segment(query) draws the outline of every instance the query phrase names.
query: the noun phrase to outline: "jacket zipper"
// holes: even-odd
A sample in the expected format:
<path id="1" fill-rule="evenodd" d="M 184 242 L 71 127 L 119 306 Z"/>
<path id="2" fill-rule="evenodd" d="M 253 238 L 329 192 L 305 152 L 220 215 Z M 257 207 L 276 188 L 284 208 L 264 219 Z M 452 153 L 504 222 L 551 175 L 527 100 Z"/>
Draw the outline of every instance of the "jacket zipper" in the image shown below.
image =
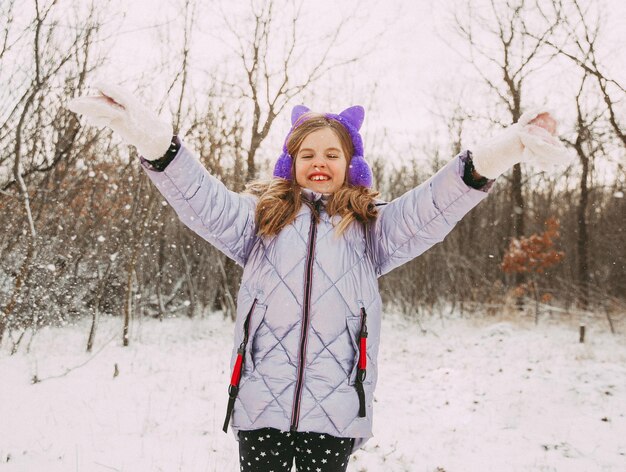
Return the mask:
<path id="1" fill-rule="evenodd" d="M 310 313 L 310 304 L 312 280 L 312 271 L 314 259 L 314 252 L 317 229 L 317 214 L 319 210 L 319 203 L 317 200 L 311 210 L 311 221 L 309 233 L 309 238 L 305 271 L 304 295 L 303 310 L 303 319 L 300 344 L 298 369 L 290 430 L 297 431 L 299 420 L 300 407 L 304 369 L 304 365 L 306 361 L 306 350 L 308 338 L 308 329 Z"/>

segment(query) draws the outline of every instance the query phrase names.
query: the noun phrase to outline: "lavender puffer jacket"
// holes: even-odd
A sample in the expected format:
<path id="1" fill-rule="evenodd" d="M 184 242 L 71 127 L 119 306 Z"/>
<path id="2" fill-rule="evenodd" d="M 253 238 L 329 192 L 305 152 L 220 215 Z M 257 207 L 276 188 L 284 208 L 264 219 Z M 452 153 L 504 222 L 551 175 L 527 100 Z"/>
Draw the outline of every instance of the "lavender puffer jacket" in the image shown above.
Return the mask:
<path id="1" fill-rule="evenodd" d="M 235 365 L 237 351 L 247 334 L 245 356 L 231 422 L 232 431 L 271 427 L 286 431 L 311 431 L 355 439 L 353 451 L 359 448 L 372 436 L 373 395 L 377 380 L 377 358 L 380 338 L 381 302 L 377 278 L 417 256 L 443 239 L 463 216 L 487 196 L 485 192 L 468 187 L 462 180 L 464 162 L 459 155 L 427 181 L 392 202 L 379 207 L 379 216 L 373 225 L 352 224 L 339 238 L 335 234 L 332 220 L 325 211 L 322 195 L 305 190 L 306 204 L 302 206 L 294 222 L 274 237 L 258 237 L 255 226 L 255 197 L 230 191 L 201 165 L 193 153 L 183 144 L 175 158 L 163 172 L 157 172 L 144 162 L 145 171 L 185 224 L 244 268 L 239 295 L 231 367 Z M 365 379 L 358 381 L 360 336 L 365 321 L 368 333 L 365 346 L 367 366 Z M 314 204 L 320 211 L 319 223 L 315 223 L 312 212 Z"/>

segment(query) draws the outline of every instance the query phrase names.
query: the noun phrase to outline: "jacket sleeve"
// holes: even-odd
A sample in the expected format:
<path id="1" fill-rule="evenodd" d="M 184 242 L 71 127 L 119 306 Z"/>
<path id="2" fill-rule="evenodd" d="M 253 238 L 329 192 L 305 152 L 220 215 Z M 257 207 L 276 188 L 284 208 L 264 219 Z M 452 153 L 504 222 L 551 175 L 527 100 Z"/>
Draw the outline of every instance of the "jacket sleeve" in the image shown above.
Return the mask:
<path id="1" fill-rule="evenodd" d="M 240 265 L 244 266 L 256 237 L 255 218 L 256 199 L 252 196 L 238 194 L 227 189 L 221 181 L 209 174 L 196 157 L 183 143 L 174 158 L 163 171 L 158 171 L 147 161 L 142 159 L 142 165 L 148 176 L 176 212 L 180 220 L 191 229 Z"/>
<path id="2" fill-rule="evenodd" d="M 487 196 L 490 189 L 473 189 L 463 181 L 465 161 L 470 154 L 466 152 L 456 157 L 425 182 L 389 203 L 379 207 L 379 214 L 375 222 L 369 226 L 368 233 L 369 244 L 378 275 L 381 276 L 421 254 L 435 244 L 442 241 L 460 219 Z"/>

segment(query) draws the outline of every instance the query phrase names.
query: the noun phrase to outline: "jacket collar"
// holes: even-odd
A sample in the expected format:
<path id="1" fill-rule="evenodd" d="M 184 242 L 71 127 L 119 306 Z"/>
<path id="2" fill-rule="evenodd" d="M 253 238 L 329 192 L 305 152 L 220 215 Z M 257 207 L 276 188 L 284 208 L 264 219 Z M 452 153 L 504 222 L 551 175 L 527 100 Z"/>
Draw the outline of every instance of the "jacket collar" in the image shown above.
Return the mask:
<path id="1" fill-rule="evenodd" d="M 301 194 L 303 198 L 303 203 L 299 211 L 298 210 L 298 215 L 310 214 L 311 208 L 314 203 L 318 202 L 321 204 L 320 213 L 321 218 L 325 219 L 327 218 L 326 214 L 325 207 L 329 199 L 332 194 L 327 194 L 319 193 L 309 189 L 301 188 Z"/>
<path id="2" fill-rule="evenodd" d="M 332 194 L 319 193 L 307 188 L 301 188 L 301 193 L 304 199 L 312 203 L 316 202 L 321 200 L 322 204 L 326 204 Z"/>

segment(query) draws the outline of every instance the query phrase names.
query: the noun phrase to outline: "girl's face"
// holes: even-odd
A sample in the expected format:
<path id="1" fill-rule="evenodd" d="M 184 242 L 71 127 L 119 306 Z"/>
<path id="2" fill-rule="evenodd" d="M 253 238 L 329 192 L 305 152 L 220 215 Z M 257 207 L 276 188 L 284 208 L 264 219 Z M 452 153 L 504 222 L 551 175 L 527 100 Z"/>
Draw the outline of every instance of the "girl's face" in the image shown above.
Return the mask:
<path id="1" fill-rule="evenodd" d="M 346 178 L 347 160 L 338 137 L 331 128 L 324 128 L 312 132 L 306 136 L 295 157 L 295 174 L 296 182 L 302 187 L 321 193 L 333 193 L 342 187 Z"/>

